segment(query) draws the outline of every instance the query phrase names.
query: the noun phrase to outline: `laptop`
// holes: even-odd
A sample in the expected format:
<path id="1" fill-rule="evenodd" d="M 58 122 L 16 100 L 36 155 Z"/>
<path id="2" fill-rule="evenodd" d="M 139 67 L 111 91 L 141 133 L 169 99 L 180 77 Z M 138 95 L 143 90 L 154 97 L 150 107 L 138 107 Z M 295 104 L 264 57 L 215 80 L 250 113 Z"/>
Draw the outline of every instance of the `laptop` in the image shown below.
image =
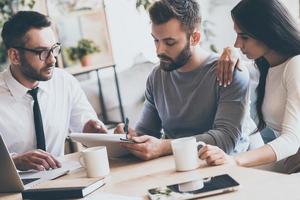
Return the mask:
<path id="1" fill-rule="evenodd" d="M 54 179 L 65 174 L 69 171 L 64 168 L 60 168 L 51 170 L 50 171 L 36 172 L 40 173 L 38 177 L 33 174 L 37 173 L 29 172 L 28 171 L 26 178 L 21 178 L 12 159 L 11 159 L 10 155 L 1 135 L 0 136 L 0 156 L 1 160 L 0 165 L 0 193 L 3 192 L 7 193 L 8 192 L 20 192 L 24 190 L 28 189 L 39 183 Z M 30 173 L 31 173 L 31 175 L 27 175 Z"/>

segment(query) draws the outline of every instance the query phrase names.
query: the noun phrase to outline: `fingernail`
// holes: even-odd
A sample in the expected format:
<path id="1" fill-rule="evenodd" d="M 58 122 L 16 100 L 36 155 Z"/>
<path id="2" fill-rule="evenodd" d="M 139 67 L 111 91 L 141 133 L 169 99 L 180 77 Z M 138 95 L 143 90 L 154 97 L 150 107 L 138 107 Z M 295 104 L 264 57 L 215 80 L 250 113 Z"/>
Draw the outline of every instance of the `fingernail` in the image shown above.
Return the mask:
<path id="1" fill-rule="evenodd" d="M 217 81 L 219 81 L 219 78 L 217 78 Z"/>
<path id="2" fill-rule="evenodd" d="M 219 82 L 219 86 L 222 86 L 222 84 L 223 83 Z"/>
<path id="3" fill-rule="evenodd" d="M 230 85 L 231 83 L 232 82 L 228 81 L 227 85 Z"/>
<path id="4" fill-rule="evenodd" d="M 225 83 L 224 85 L 225 89 L 227 86 Z"/>

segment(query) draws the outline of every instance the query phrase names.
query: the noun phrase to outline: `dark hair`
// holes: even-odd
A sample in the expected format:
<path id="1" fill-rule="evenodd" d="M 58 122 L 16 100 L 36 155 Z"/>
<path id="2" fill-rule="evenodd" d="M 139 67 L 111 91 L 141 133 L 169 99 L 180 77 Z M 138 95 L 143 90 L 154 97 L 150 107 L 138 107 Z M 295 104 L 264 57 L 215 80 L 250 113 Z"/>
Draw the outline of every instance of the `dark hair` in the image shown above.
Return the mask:
<path id="1" fill-rule="evenodd" d="M 36 28 L 39 29 L 51 26 L 51 22 L 49 18 L 46 16 L 40 13 L 33 11 L 19 11 L 14 15 L 7 21 L 4 24 L 1 35 L 5 46 L 7 50 L 8 49 L 11 48 L 15 46 L 23 46 L 25 42 L 25 38 L 24 37 L 28 31 L 32 28 Z"/>
<path id="2" fill-rule="evenodd" d="M 300 35 L 295 22 L 285 7 L 277 0 L 242 0 L 232 9 L 231 14 L 234 21 L 240 29 L 251 37 L 265 44 L 269 48 L 281 55 L 291 57 L 300 54 Z M 270 65 L 264 57 L 254 60 L 260 72 L 260 77 L 258 86 L 256 90 L 257 96 L 256 108 L 259 121 L 257 128 L 255 132 L 262 130 L 266 125 L 262 112 L 262 106 L 265 93 L 265 88 L 266 78 Z"/>
<path id="3" fill-rule="evenodd" d="M 174 18 L 180 21 L 183 26 L 183 28 L 191 33 L 195 28 L 200 27 L 201 22 L 201 18 L 200 7 L 197 1 L 198 0 L 161 0 L 154 2 L 152 6 L 149 9 L 150 18 L 153 24 L 162 24 L 167 22 L 171 19 Z"/>

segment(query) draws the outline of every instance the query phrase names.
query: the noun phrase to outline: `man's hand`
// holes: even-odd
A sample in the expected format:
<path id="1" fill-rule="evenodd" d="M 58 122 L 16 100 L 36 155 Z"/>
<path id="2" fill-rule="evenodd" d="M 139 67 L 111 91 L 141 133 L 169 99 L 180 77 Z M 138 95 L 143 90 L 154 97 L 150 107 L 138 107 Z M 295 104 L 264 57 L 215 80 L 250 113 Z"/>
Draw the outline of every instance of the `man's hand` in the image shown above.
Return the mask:
<path id="1" fill-rule="evenodd" d="M 84 133 L 107 133 L 108 130 L 107 129 L 103 123 L 98 120 L 90 120 L 84 125 L 83 132 Z"/>
<path id="2" fill-rule="evenodd" d="M 114 133 L 117 134 L 125 133 L 124 130 L 124 125 L 125 127 L 124 123 L 119 123 L 114 130 Z"/>
<path id="3" fill-rule="evenodd" d="M 207 144 L 199 150 L 199 158 L 206 161 L 208 165 L 221 165 L 227 163 L 237 165 L 236 161 L 235 160 L 232 156 L 227 155 L 223 150 L 216 146 L 210 145 Z"/>
<path id="4" fill-rule="evenodd" d="M 172 152 L 171 147 L 170 140 L 168 140 L 158 139 L 152 136 L 147 135 L 139 136 L 134 136 L 132 135 L 137 135 L 135 131 L 131 129 L 129 131 L 129 138 L 133 140 L 133 141 L 137 143 L 130 144 L 128 143 L 121 143 L 122 146 L 126 148 L 136 156 L 144 160 L 148 160 L 156 158 L 161 156 L 170 154 Z"/>
<path id="5" fill-rule="evenodd" d="M 50 154 L 49 153 L 39 149 L 31 151 L 21 154 L 17 154 L 13 156 L 12 157 L 13 160 L 16 166 L 19 170 L 28 170 L 32 169 L 40 171 L 47 170 L 51 168 L 54 169 L 61 167 L 61 163 Z"/>
<path id="6" fill-rule="evenodd" d="M 220 86 L 224 85 L 223 86 L 225 87 L 231 84 L 233 76 L 233 72 L 236 67 L 240 72 L 242 70 L 240 66 L 240 55 L 237 49 L 236 49 L 232 47 L 226 47 L 228 48 L 224 48 L 223 52 L 219 60 L 218 59 L 216 74 L 217 72 L 217 81 L 218 81 Z"/>

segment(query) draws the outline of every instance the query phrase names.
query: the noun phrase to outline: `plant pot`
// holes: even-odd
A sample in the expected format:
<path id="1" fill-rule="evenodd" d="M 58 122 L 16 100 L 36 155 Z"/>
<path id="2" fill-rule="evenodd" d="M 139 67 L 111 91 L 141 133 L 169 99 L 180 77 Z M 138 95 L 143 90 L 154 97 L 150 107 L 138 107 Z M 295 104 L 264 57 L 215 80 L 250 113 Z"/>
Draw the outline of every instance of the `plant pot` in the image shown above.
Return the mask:
<path id="1" fill-rule="evenodd" d="M 81 60 L 80 59 L 81 64 L 84 68 L 86 66 L 91 66 L 91 59 L 90 55 L 87 55 L 83 56 Z"/>

